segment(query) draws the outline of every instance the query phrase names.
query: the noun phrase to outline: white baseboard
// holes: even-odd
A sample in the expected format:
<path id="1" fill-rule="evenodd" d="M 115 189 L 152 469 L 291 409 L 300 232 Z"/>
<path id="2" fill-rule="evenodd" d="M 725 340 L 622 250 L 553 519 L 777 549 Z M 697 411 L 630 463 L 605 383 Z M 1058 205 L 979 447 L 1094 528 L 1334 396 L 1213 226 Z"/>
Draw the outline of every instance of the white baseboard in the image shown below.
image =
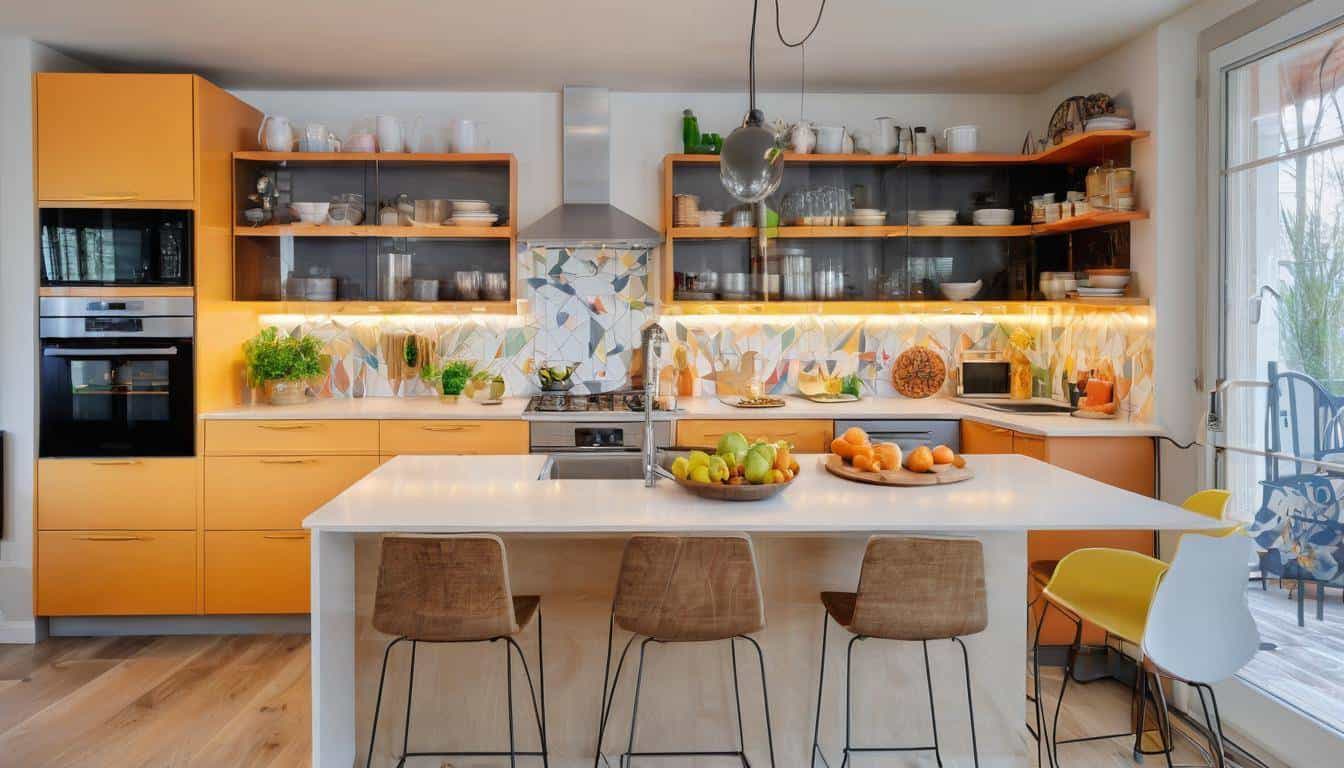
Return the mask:
<path id="1" fill-rule="evenodd" d="M 0 621 L 0 644 L 32 644 L 37 642 L 36 620 L 4 621 Z"/>

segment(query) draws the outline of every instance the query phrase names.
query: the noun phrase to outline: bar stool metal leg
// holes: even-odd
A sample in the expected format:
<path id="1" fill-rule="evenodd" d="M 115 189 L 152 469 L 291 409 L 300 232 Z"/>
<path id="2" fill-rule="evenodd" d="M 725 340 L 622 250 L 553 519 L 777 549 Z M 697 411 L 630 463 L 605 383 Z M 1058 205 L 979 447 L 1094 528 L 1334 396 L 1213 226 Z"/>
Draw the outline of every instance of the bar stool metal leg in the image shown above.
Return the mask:
<path id="1" fill-rule="evenodd" d="M 766 672 L 764 662 L 763 652 L 758 642 L 752 637 L 745 635 L 739 635 L 745 640 L 751 643 L 757 653 L 762 685 L 763 705 L 766 726 L 768 751 L 772 768 L 775 766 L 775 757 L 773 747 L 773 738 Z M 743 759 L 745 763 L 745 753 Z"/>
<path id="2" fill-rule="evenodd" d="M 931 719 L 931 723 L 934 743 L 933 747 L 937 764 L 939 768 L 943 767 L 938 737 L 931 676 L 931 672 L 928 655 L 927 641 L 921 641 L 922 646 Z"/>
<path id="3" fill-rule="evenodd" d="M 621 764 L 623 768 L 632 765 L 633 755 L 632 757 L 637 720 L 639 702 L 642 685 L 642 677 L 646 648 L 649 643 L 653 642 L 653 638 L 647 638 L 641 642 L 639 661 L 637 669 L 636 683 L 633 700 L 632 711 L 627 750 L 621 757 Z"/>
<path id="4" fill-rule="evenodd" d="M 414 682 L 417 641 L 411 640 L 411 653 L 407 695 L 406 716 L 404 727 L 402 756 L 398 762 L 398 768 L 404 766 L 408 750 L 409 736 L 412 708 L 412 701 Z"/>
<path id="5" fill-rule="evenodd" d="M 621 653 L 613 676 L 611 672 L 610 664 L 614 635 L 614 612 L 609 629 L 607 657 L 604 674 L 602 697 L 596 752 L 594 760 L 594 768 L 598 768 L 601 763 L 610 765 L 602 751 L 602 745 L 605 731 L 605 727 L 608 722 L 624 662 L 635 639 L 634 634 L 629 638 Z"/>
<path id="6" fill-rule="evenodd" d="M 512 662 L 512 647 L 506 644 L 504 648 L 506 656 L 506 680 L 509 744 L 509 755 L 511 768 L 516 765 L 516 756 L 515 735 L 513 711 L 513 685 Z"/>
<path id="7" fill-rule="evenodd" d="M 815 764 L 816 757 L 820 755 L 823 765 L 830 768 L 829 763 L 819 745 L 819 727 L 822 709 L 823 692 L 825 675 L 825 668 L 829 614 L 823 607 L 823 632 L 821 646 L 821 653 L 817 700 L 816 719 L 814 725 L 814 736 L 810 758 L 811 763 Z"/>
<path id="8" fill-rule="evenodd" d="M 966 686 L 968 710 L 973 751 L 973 759 L 975 768 L 979 768 L 978 755 L 978 741 L 976 732 L 971 679 L 969 667 L 969 656 L 964 641 L 958 637 L 952 638 L 961 648 L 964 666 Z"/>
<path id="9" fill-rule="evenodd" d="M 738 673 L 738 667 L 735 646 L 736 638 L 729 638 L 733 683 L 733 689 L 736 709 L 739 738 L 739 755 L 744 768 L 749 765 L 745 756 L 745 742 Z"/>
<path id="10" fill-rule="evenodd" d="M 398 637 L 389 642 L 385 649 L 380 675 L 378 692 L 376 698 L 374 715 L 366 760 L 366 768 L 370 768 L 375 745 L 378 723 L 388 661 L 392 648 L 399 643 L 405 641 L 406 637 Z"/>

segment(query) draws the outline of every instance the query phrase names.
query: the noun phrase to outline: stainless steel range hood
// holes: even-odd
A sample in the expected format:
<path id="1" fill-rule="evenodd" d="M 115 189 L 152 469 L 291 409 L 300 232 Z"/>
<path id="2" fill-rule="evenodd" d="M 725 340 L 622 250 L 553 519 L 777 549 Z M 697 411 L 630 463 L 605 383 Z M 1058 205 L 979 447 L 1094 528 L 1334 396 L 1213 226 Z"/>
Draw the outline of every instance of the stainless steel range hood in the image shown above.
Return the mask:
<path id="1" fill-rule="evenodd" d="M 647 248 L 659 245 L 663 239 L 659 233 L 639 220 L 610 204 L 610 97 L 607 88 L 566 86 L 563 91 L 563 203 L 519 233 L 518 240 L 530 246 L 609 246 Z"/>

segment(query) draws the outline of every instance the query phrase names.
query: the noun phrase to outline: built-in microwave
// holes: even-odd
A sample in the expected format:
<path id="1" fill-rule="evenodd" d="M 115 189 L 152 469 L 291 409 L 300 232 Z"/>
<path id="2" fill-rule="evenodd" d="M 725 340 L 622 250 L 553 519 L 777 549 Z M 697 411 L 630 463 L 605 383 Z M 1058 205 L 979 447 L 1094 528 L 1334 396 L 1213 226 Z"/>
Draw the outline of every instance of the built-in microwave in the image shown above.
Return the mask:
<path id="1" fill-rule="evenodd" d="M 957 394 L 962 397 L 979 398 L 1006 397 L 1010 394 L 1010 363 L 994 352 L 968 350 L 963 353 L 957 390 Z"/>
<path id="2" fill-rule="evenodd" d="M 90 208 L 42 208 L 39 215 L 39 230 L 42 282 L 44 286 L 143 286 L 148 285 L 187 286 L 192 284 L 192 255 L 193 227 L 192 212 L 188 210 Z"/>

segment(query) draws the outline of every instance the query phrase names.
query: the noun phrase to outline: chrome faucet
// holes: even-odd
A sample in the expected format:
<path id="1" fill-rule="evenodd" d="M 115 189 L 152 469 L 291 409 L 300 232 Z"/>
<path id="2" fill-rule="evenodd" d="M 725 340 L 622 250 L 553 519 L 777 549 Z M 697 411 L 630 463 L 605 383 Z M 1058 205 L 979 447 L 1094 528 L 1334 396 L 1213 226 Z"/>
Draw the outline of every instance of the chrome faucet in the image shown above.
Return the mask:
<path id="1" fill-rule="evenodd" d="M 644 328 L 641 334 L 641 341 L 644 358 L 644 411 L 643 466 L 645 487 L 653 487 L 659 475 L 664 473 L 658 462 L 658 449 L 655 438 L 654 427 L 654 414 L 659 388 L 659 362 L 668 339 L 667 334 L 660 324 L 654 321 Z"/>

